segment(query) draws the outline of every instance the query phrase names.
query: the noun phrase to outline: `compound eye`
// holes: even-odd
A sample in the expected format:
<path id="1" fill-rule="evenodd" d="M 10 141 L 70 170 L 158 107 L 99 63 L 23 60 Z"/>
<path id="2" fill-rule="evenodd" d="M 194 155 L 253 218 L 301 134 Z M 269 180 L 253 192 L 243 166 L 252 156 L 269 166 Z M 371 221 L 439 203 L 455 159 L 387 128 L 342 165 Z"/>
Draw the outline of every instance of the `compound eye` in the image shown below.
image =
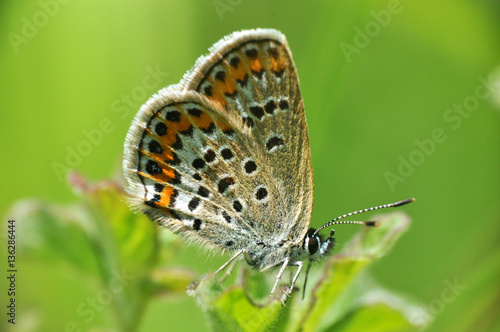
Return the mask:
<path id="1" fill-rule="evenodd" d="M 317 252 L 319 248 L 319 244 L 318 239 L 317 237 L 310 237 L 308 243 L 308 251 L 310 255 L 314 255 Z"/>

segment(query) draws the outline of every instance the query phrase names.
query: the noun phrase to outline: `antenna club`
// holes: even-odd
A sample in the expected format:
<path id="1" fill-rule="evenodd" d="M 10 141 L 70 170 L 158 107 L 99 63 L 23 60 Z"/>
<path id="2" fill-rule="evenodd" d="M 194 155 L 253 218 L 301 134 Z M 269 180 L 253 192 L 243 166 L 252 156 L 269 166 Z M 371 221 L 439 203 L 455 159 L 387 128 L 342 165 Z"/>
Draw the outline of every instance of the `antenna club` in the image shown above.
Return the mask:
<path id="1" fill-rule="evenodd" d="M 372 227 L 376 227 L 380 226 L 380 222 L 376 221 L 368 221 L 364 222 L 365 226 Z"/>
<path id="2" fill-rule="evenodd" d="M 414 198 L 410 198 L 408 199 L 407 199 L 394 203 L 394 205 L 392 206 L 397 207 L 402 206 L 413 202 L 417 199 Z"/>

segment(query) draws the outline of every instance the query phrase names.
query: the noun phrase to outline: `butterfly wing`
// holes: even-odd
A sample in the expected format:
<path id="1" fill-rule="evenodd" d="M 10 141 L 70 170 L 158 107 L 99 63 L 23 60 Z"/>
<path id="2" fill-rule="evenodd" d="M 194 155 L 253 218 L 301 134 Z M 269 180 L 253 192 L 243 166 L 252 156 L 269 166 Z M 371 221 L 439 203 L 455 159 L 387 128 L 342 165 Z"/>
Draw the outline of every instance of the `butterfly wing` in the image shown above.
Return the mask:
<path id="1" fill-rule="evenodd" d="M 133 122 L 125 144 L 124 170 L 132 203 L 160 224 L 193 240 L 218 247 L 236 250 L 255 247 L 255 242 L 284 241 L 300 242 L 307 231 L 312 207 L 312 174 L 305 116 L 294 65 L 284 36 L 273 30 L 251 30 L 234 34 L 216 44 L 208 56 L 200 58 L 192 71 L 188 73 L 180 84 L 161 90 L 142 107 Z"/>
<path id="2" fill-rule="evenodd" d="M 264 234 L 268 237 L 274 237 L 278 228 L 285 234 L 289 234 L 294 242 L 301 241 L 305 235 L 311 218 L 313 199 L 313 177 L 305 112 L 296 69 L 285 36 L 276 30 L 268 29 L 257 29 L 237 32 L 221 40 L 213 46 L 209 55 L 200 58 L 192 71 L 186 74 L 181 84 L 185 90 L 194 90 L 217 103 L 226 115 L 235 121 L 238 131 L 245 133 L 252 145 L 252 151 L 258 150 L 257 158 L 266 175 L 271 177 L 276 184 L 276 191 L 269 194 L 272 201 L 266 209 L 258 208 L 254 217 L 264 224 Z M 250 192 L 254 188 L 247 188 Z"/>

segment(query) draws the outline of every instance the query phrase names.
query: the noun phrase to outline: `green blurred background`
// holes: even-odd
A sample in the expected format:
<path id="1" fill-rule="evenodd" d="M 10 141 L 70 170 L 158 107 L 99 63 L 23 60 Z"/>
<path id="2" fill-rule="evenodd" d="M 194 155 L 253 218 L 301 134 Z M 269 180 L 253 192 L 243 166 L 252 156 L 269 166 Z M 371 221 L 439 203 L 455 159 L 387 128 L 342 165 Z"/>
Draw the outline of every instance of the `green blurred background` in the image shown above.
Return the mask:
<path id="1" fill-rule="evenodd" d="M 418 202 L 403 208 L 414 219 L 410 230 L 390 253 L 371 270 L 384 285 L 422 303 L 435 319 L 432 331 L 500 328 L 499 258 L 500 212 L 500 4 L 496 1 L 310 1 L 260 1 L 240 0 L 194 1 L 114 1 L 44 0 L 0 3 L 0 66 L 2 165 L 0 210 L 4 216 L 14 202 L 31 196 L 62 204 L 76 200 L 64 177 L 63 165 L 96 180 L 112 177 L 119 172 L 124 137 L 138 108 L 149 96 L 166 85 L 177 83 L 198 57 L 223 36 L 237 30 L 259 27 L 277 28 L 286 35 L 298 69 L 307 116 L 315 181 L 315 201 L 312 225 L 317 226 L 342 213 L 415 196 Z M 74 308 L 97 289 L 85 284 L 57 265 L 26 266 L 17 284 L 24 302 L 19 303 L 19 316 L 26 305 L 40 305 L 45 309 L 41 322 L 43 330 L 63 330 L 66 322 L 78 318 Z M 139 328 L 143 331 L 163 329 L 182 331 L 207 329 L 202 312 L 192 297 L 178 297 L 149 302 Z M 218 267 L 227 258 L 209 256 L 190 246 L 176 260 L 177 265 L 193 267 L 200 274 Z M 438 306 L 448 282 L 466 286 L 450 303 Z M 109 313 L 103 310 L 86 329 L 112 325 Z M 337 241 L 344 244 L 358 228 L 337 226 Z M 89 143 L 86 132 L 102 131 L 102 140 Z M 162 72 L 157 78 L 144 81 L 152 71 Z M 487 98 L 476 98 L 478 92 L 492 91 Z M 75 158 L 73 151 L 86 151 Z M 437 143 L 428 143 L 438 133 Z M 17 218 L 10 214 L 3 218 Z"/>

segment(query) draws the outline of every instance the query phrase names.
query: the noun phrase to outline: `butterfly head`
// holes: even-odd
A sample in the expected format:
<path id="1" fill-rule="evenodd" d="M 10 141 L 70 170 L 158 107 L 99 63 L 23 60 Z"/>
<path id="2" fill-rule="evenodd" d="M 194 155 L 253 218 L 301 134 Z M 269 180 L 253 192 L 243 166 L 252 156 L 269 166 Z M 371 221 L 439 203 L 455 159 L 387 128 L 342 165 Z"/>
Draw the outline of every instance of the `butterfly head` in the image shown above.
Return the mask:
<path id="1" fill-rule="evenodd" d="M 303 250 L 310 260 L 315 260 L 324 256 L 330 254 L 335 244 L 335 240 L 333 237 L 336 230 L 332 230 L 329 237 L 326 239 L 319 234 L 316 233 L 316 229 L 310 228 L 305 237 L 303 241 Z"/>

